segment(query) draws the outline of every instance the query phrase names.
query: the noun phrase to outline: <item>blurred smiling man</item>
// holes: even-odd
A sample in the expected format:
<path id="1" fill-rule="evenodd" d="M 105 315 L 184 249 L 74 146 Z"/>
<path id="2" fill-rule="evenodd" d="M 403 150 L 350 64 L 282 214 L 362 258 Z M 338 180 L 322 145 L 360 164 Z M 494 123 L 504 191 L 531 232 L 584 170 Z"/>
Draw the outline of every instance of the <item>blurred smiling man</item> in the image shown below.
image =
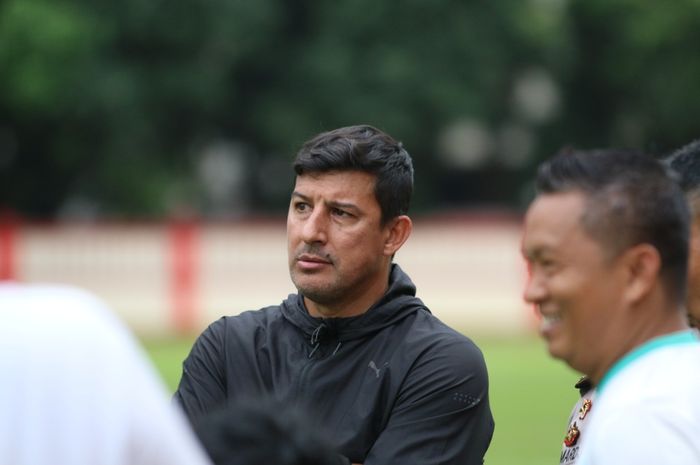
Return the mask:
<path id="1" fill-rule="evenodd" d="M 700 404 L 696 401 L 700 386 L 700 340 L 688 327 L 684 310 L 688 253 L 689 216 L 683 193 L 658 161 L 638 153 L 608 150 L 562 153 L 541 165 L 536 180 L 538 194 L 526 215 L 522 248 L 531 271 L 524 298 L 536 306 L 542 316 L 541 331 L 551 355 L 588 376 L 597 388 L 596 401 L 577 463 L 582 465 L 633 464 L 700 464 L 700 442 L 696 439 L 700 426 Z"/>
<path id="2" fill-rule="evenodd" d="M 483 356 L 471 340 L 440 322 L 416 296 L 416 286 L 392 259 L 411 234 L 412 223 L 407 213 L 413 189 L 413 161 L 402 145 L 386 133 L 365 124 L 319 134 L 303 145 L 294 162 L 296 178 L 287 216 L 289 274 L 298 291 L 278 305 L 217 320 L 198 339 L 183 366 L 183 375 L 175 397 L 192 419 L 221 408 L 228 402 L 264 396 L 300 406 L 335 442 L 340 454 L 338 463 L 450 465 L 481 465 L 495 428 L 488 401 L 488 378 Z"/>

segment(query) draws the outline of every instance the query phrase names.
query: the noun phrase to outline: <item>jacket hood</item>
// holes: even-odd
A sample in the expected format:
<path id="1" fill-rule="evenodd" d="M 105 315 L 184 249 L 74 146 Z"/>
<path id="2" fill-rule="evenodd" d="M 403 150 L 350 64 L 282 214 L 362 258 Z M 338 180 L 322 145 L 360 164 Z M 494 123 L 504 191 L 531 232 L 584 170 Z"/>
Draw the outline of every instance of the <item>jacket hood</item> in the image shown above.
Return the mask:
<path id="1" fill-rule="evenodd" d="M 408 276 L 401 269 L 397 264 L 392 264 L 387 292 L 368 311 L 361 315 L 343 318 L 327 318 L 313 317 L 308 313 L 302 294 L 291 294 L 281 304 L 282 314 L 288 321 L 298 328 L 309 338 L 312 345 L 325 340 L 330 340 L 342 342 L 365 337 L 401 320 L 421 309 L 429 312 L 422 301 L 416 297 L 416 287 Z"/>

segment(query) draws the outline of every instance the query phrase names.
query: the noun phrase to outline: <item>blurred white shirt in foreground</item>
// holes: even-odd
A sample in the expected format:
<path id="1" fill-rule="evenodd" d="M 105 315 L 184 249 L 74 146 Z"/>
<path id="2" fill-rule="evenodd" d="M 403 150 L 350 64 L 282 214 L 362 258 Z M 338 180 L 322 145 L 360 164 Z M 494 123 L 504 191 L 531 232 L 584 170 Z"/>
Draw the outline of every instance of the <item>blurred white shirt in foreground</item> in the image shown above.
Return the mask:
<path id="1" fill-rule="evenodd" d="M 0 282 L 0 465 L 25 465 L 53 464 L 60 465 L 204 465 L 209 463 L 181 414 L 170 401 L 163 385 L 131 333 L 98 298 L 82 290 L 63 286 L 45 286 Z"/>

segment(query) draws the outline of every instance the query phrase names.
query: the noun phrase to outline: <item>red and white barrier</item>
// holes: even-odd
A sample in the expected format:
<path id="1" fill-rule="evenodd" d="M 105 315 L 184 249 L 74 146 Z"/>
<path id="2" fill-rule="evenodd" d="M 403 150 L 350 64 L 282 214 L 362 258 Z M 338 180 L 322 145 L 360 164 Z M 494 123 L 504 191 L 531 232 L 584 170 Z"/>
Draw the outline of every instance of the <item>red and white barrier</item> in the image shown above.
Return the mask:
<path id="1" fill-rule="evenodd" d="M 34 282 L 55 282 L 77 285 L 93 291 L 109 303 L 135 331 L 144 334 L 165 334 L 177 332 L 197 332 L 219 317 L 278 303 L 294 290 L 288 275 L 284 220 L 231 223 L 164 222 L 160 223 L 56 223 L 48 224 L 0 222 L 0 278 Z M 419 295 L 434 313 L 449 324 L 465 332 L 514 333 L 532 330 L 533 314 L 521 299 L 525 276 L 525 267 L 519 251 L 520 227 L 517 218 L 417 220 L 411 237 L 397 255 L 396 260 L 415 282 Z"/>

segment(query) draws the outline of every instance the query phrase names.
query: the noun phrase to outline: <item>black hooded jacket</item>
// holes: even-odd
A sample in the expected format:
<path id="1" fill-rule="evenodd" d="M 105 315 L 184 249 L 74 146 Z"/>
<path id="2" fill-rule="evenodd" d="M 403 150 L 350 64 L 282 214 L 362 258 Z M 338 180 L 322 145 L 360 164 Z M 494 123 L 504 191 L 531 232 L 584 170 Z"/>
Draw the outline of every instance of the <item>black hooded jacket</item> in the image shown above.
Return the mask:
<path id="1" fill-rule="evenodd" d="M 491 439 L 494 425 L 488 398 L 488 377 L 483 355 L 471 340 L 440 322 L 415 295 L 415 287 L 408 276 L 396 265 L 392 265 L 389 289 L 382 299 L 363 315 L 347 318 L 315 318 L 309 315 L 301 295 L 292 294 L 280 305 L 222 318 L 210 325 L 197 340 L 183 365 L 183 375 L 175 397 L 191 420 L 224 405 L 228 400 L 267 395 L 302 407 L 336 443 L 339 451 L 353 463 L 376 464 L 481 464 Z"/>

